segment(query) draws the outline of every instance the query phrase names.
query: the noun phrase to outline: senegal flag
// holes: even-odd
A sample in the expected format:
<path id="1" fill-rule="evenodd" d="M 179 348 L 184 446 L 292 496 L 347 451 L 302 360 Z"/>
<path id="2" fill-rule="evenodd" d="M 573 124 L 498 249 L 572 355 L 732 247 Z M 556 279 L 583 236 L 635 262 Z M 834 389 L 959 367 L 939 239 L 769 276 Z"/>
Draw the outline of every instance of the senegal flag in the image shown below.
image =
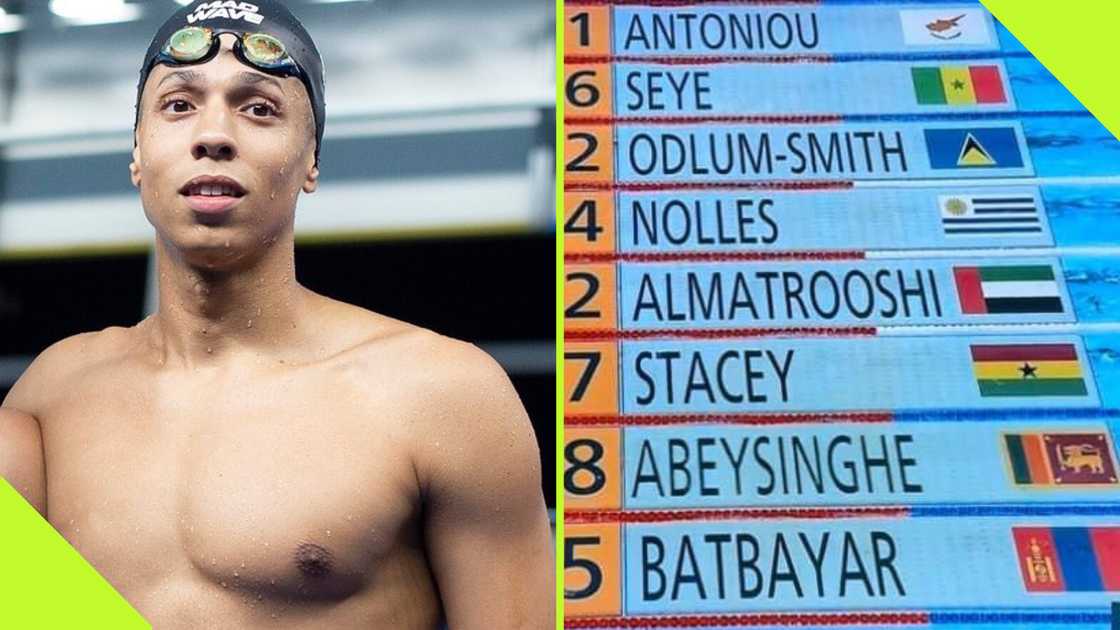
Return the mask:
<path id="1" fill-rule="evenodd" d="M 961 105 L 1006 103 L 1007 100 L 999 68 L 993 65 L 972 65 L 968 66 L 933 66 L 913 67 L 911 71 L 913 84 L 918 105 Z"/>
<path id="2" fill-rule="evenodd" d="M 1071 344 L 1022 344 L 988 345 L 970 345 L 974 371 L 982 397 L 1076 396 L 1087 396 L 1088 392 L 1075 347 Z"/>

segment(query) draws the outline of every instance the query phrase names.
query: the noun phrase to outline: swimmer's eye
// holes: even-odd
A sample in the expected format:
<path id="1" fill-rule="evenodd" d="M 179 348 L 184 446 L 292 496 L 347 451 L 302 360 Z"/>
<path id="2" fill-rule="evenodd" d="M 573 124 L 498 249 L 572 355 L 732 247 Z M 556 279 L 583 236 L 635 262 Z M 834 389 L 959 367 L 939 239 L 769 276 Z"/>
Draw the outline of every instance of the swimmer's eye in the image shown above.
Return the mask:
<path id="1" fill-rule="evenodd" d="M 278 113 L 277 109 L 269 103 L 263 102 L 257 102 L 249 105 L 249 111 L 256 117 L 275 117 Z"/>
<path id="2" fill-rule="evenodd" d="M 161 111 L 166 111 L 170 105 L 173 113 L 185 113 L 189 111 L 192 106 L 190 103 L 182 99 L 169 99 L 162 104 L 160 108 Z"/>

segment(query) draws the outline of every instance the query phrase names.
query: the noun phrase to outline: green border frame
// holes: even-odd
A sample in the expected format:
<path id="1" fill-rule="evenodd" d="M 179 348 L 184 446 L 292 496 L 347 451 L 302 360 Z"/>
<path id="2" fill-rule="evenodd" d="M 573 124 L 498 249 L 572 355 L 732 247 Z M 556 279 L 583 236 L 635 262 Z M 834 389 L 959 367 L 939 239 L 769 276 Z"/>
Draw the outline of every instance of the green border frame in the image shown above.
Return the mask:
<path id="1" fill-rule="evenodd" d="M 564 247 L 563 242 L 563 140 L 564 100 L 563 96 L 564 44 L 564 0 L 555 0 L 555 214 L 555 247 L 556 253 L 554 274 L 555 304 L 555 404 L 556 408 L 555 421 L 555 550 L 556 630 L 563 630 L 564 616 L 563 577 L 564 517 L 563 464 L 564 416 L 563 410 L 564 388 L 564 325 L 562 312 Z"/>

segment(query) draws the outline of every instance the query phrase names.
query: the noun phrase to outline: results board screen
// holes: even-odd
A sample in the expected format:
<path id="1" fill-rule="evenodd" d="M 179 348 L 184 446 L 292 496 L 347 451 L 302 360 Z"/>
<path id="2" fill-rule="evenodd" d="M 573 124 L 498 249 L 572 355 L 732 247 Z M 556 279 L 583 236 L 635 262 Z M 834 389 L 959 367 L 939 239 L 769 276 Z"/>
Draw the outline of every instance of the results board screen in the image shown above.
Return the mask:
<path id="1" fill-rule="evenodd" d="M 978 3 L 941 1 L 703 2 L 569 0 L 564 12 L 565 473 L 565 619 L 572 628 L 944 625 L 963 627 L 1109 627 L 1111 603 L 1120 599 L 1120 475 L 1115 440 L 1120 410 L 1120 274 L 1120 145 L 1021 44 Z"/>

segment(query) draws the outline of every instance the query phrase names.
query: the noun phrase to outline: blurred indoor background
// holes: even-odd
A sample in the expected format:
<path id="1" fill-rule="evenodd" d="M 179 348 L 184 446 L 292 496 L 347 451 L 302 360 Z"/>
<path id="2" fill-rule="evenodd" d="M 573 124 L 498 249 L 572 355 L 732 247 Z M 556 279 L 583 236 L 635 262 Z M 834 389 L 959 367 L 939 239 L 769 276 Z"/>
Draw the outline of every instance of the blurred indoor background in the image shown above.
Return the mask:
<path id="1" fill-rule="evenodd" d="M 554 504 L 554 176 L 554 4 L 547 0 L 287 0 L 318 43 L 325 63 L 327 116 L 319 192 L 300 197 L 296 223 L 296 270 L 301 283 L 317 292 L 478 344 L 505 366 L 533 419 L 545 463 L 543 487 L 550 509 Z M 143 54 L 158 25 L 185 0 L 0 0 L 0 399 L 37 353 L 63 337 L 112 325 L 132 326 L 154 308 L 155 289 L 149 253 L 153 235 L 128 176 L 136 84 Z"/>

